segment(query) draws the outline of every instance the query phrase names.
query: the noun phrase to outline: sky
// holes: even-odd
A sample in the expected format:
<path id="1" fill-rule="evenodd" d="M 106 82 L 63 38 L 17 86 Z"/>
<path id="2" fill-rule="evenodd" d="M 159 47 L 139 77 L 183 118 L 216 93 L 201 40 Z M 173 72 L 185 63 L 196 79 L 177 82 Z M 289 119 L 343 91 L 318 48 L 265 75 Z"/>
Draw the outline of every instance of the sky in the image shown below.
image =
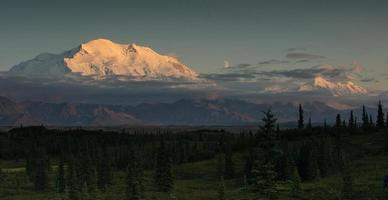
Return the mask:
<path id="1" fill-rule="evenodd" d="M 388 1 L 317 1 L 311 0 L 277 1 L 241 0 L 237 1 L 215 0 L 172 0 L 112 1 L 34 0 L 3 0 L 0 7 L 0 70 L 4 72 L 20 62 L 30 59 L 43 52 L 58 53 L 75 47 L 82 43 L 98 38 L 106 38 L 119 43 L 135 43 L 148 46 L 164 54 L 176 54 L 195 71 L 205 74 L 235 74 L 237 69 L 241 70 L 246 67 L 267 71 L 281 72 L 302 69 L 313 69 L 318 65 L 330 65 L 341 68 L 362 68 L 354 81 L 366 87 L 381 90 L 385 90 L 388 83 Z"/>

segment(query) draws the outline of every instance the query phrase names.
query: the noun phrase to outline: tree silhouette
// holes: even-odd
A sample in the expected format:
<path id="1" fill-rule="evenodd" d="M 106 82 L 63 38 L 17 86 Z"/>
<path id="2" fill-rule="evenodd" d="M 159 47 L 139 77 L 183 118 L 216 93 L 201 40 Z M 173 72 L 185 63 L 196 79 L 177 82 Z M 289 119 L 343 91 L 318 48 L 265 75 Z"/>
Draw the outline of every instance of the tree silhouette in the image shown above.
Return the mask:
<path id="1" fill-rule="evenodd" d="M 341 116 L 340 114 L 337 114 L 336 119 L 335 127 L 338 129 L 340 129 L 342 127 L 342 123 Z"/>
<path id="2" fill-rule="evenodd" d="M 352 109 L 350 112 L 350 115 L 348 125 L 349 128 L 352 129 L 355 127 L 355 121 L 353 111 Z"/>
<path id="3" fill-rule="evenodd" d="M 376 125 L 377 128 L 381 129 L 385 127 L 385 121 L 383 109 L 382 106 L 383 108 L 381 101 L 379 101 L 378 108 L 377 118 Z"/>
<path id="4" fill-rule="evenodd" d="M 299 115 L 298 124 L 298 128 L 300 129 L 304 128 L 304 112 L 301 104 L 299 104 Z"/>

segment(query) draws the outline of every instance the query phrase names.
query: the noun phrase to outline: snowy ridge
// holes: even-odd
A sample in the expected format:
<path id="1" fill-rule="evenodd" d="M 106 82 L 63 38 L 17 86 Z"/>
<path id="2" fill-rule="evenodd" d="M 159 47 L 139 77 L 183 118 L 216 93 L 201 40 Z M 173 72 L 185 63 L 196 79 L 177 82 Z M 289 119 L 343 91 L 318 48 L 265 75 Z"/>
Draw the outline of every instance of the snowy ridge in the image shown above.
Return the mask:
<path id="1" fill-rule="evenodd" d="M 314 81 L 311 83 L 306 84 L 302 85 L 299 89 L 299 91 L 307 91 L 324 90 L 329 92 L 334 96 L 344 96 L 357 95 L 366 94 L 368 93 L 367 89 L 357 85 L 350 81 L 342 82 L 332 82 L 322 77 L 318 76 L 319 77 L 315 77 Z"/>
<path id="2" fill-rule="evenodd" d="M 23 62 L 11 68 L 10 72 L 16 74 L 24 75 L 55 76 L 59 76 L 71 73 L 77 73 L 83 76 L 94 76 L 100 78 L 106 76 L 127 76 L 136 79 L 144 80 L 161 79 L 167 79 L 171 78 L 175 79 L 198 80 L 198 74 L 182 63 L 175 57 L 159 54 L 150 48 L 141 46 L 134 44 L 118 44 L 106 39 L 93 40 L 81 45 L 77 48 L 65 52 L 61 54 L 41 54 L 31 60 Z"/>

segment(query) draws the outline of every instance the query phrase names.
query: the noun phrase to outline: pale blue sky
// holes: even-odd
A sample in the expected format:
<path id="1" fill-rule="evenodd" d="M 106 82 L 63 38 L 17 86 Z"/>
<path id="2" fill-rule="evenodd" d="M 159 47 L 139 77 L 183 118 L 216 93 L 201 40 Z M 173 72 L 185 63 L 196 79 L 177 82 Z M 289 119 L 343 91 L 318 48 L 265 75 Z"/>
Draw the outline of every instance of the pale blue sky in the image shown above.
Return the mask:
<path id="1" fill-rule="evenodd" d="M 380 82 L 370 81 L 363 84 L 382 89 L 387 84 L 388 64 L 388 5 L 387 1 L 282 1 L 257 1 L 241 0 L 237 1 L 205 0 L 181 0 L 171 1 L 167 0 L 119 1 L 53 1 L 4 0 L 0 7 L 0 70 L 7 70 L 13 65 L 44 52 L 58 53 L 75 47 L 81 43 L 96 38 L 107 38 L 120 43 L 135 43 L 148 46 L 162 53 L 174 53 L 182 57 L 183 61 L 196 71 L 203 73 L 221 72 L 225 60 L 232 65 L 246 63 L 255 65 L 272 59 L 285 60 L 290 62 L 260 66 L 265 70 L 303 68 L 321 64 L 346 65 L 356 61 L 365 67 L 364 78 L 374 78 Z M 308 60 L 308 62 L 299 62 L 295 59 L 287 58 L 285 50 L 290 48 L 299 48 L 294 52 L 308 54 L 320 55 L 326 58 Z"/>

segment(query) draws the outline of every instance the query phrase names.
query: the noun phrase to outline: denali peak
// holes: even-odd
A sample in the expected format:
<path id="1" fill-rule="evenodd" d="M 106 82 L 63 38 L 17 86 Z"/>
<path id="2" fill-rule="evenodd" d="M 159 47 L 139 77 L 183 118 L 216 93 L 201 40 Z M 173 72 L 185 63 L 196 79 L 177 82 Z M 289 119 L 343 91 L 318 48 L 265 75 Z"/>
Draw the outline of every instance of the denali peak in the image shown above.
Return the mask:
<path id="1" fill-rule="evenodd" d="M 23 62 L 11 68 L 10 72 L 17 75 L 32 76 L 59 76 L 71 73 L 76 73 L 85 76 L 101 77 L 108 76 L 126 76 L 138 80 L 182 79 L 183 80 L 198 80 L 198 74 L 191 69 L 176 58 L 172 56 L 162 55 L 149 48 L 135 44 L 118 44 L 106 39 L 96 39 L 80 45 L 79 47 L 59 54 L 51 54 L 47 53 L 41 54 L 33 59 Z"/>

